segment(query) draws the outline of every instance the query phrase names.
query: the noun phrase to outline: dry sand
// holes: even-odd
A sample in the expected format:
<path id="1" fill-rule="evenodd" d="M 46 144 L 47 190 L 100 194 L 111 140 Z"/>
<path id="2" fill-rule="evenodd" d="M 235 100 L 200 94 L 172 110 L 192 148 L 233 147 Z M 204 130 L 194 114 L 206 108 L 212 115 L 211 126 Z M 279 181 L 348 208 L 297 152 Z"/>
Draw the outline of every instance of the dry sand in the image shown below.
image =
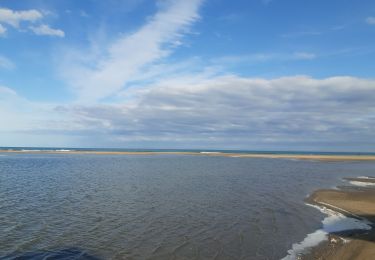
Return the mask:
<path id="1" fill-rule="evenodd" d="M 369 231 L 363 231 L 355 230 L 330 234 L 328 241 L 322 243 L 317 247 L 312 250 L 310 254 L 301 257 L 301 259 L 316 259 L 339 260 L 375 260 L 375 231 L 373 229 Z M 375 187 L 371 188 L 364 188 L 341 190 L 319 190 L 313 193 L 306 201 L 319 206 L 322 206 L 341 213 L 347 216 L 369 220 L 375 227 Z M 345 178 L 349 181 L 374 183 L 374 179 L 370 179 L 362 178 Z"/>
<path id="2" fill-rule="evenodd" d="M 161 155 L 165 154 L 176 155 L 185 155 L 208 156 L 222 156 L 227 157 L 250 158 L 268 158 L 291 159 L 311 160 L 324 161 L 375 161 L 375 155 L 330 155 L 308 154 L 282 154 L 242 153 L 231 153 L 209 152 L 187 152 L 183 151 L 179 152 L 164 152 L 160 151 L 154 152 L 153 151 L 147 152 L 119 151 L 63 151 L 56 151 L 50 150 L 46 151 L 36 150 L 34 151 L 30 150 L 26 151 L 16 150 L 0 150 L 0 153 L 19 153 L 54 154 L 85 154 L 108 155 Z"/>

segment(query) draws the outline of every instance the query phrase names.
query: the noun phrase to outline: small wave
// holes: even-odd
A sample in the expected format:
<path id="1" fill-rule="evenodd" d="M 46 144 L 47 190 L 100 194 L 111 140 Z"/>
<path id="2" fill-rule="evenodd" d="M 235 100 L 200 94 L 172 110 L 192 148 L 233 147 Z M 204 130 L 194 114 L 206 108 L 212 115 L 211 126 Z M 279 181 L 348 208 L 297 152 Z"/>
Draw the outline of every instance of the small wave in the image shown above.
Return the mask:
<path id="1" fill-rule="evenodd" d="M 39 152 L 43 150 L 31 149 L 21 149 L 22 152 L 35 152 L 33 151 L 38 152 Z"/>
<path id="2" fill-rule="evenodd" d="M 305 252 L 309 249 L 316 246 L 320 243 L 328 239 L 328 234 L 330 233 L 343 231 L 350 230 L 369 230 L 372 228 L 369 222 L 364 220 L 354 219 L 356 218 L 347 217 L 342 214 L 324 207 L 320 207 L 312 204 L 306 204 L 318 209 L 324 214 L 328 215 L 322 222 L 323 226 L 322 228 L 310 234 L 308 234 L 304 240 L 298 243 L 292 244 L 292 249 L 288 250 L 288 255 L 281 260 L 291 260 L 298 259 L 299 255 Z"/>
<path id="3" fill-rule="evenodd" d="M 69 152 L 73 150 L 63 149 L 57 149 L 59 150 L 55 150 L 53 151 L 60 152 Z"/>
<path id="4" fill-rule="evenodd" d="M 349 183 L 353 185 L 362 187 L 375 186 L 375 183 L 371 182 L 362 181 L 358 180 L 359 181 L 349 181 Z"/>
<path id="5" fill-rule="evenodd" d="M 221 154 L 221 152 L 211 152 L 207 151 L 203 151 L 199 153 L 204 154 Z"/>
<path id="6" fill-rule="evenodd" d="M 375 180 L 375 177 L 365 176 L 360 176 L 356 178 L 363 179 L 368 179 Z"/>

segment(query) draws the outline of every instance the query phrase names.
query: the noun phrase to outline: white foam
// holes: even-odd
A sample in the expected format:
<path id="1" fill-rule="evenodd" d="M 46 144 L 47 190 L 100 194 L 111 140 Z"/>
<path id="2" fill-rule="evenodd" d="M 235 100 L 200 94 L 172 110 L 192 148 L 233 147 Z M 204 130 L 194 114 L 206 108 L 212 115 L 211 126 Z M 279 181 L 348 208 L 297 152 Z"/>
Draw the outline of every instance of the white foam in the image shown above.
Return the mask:
<path id="1" fill-rule="evenodd" d="M 326 231 L 319 229 L 321 230 L 318 230 L 313 233 L 307 235 L 306 237 L 302 242 L 293 244 L 292 249 L 288 250 L 288 255 L 281 259 L 284 260 L 292 260 L 297 259 L 300 254 L 306 251 L 306 249 L 311 248 L 316 246 L 321 242 L 327 239 L 327 232 L 324 232 Z"/>
<path id="2" fill-rule="evenodd" d="M 203 151 L 199 153 L 203 154 L 221 154 L 221 152 L 215 152 L 214 152 Z"/>
<path id="3" fill-rule="evenodd" d="M 358 181 L 349 181 L 349 183 L 353 185 L 362 187 L 375 186 L 375 183 L 362 181 L 356 180 Z"/>
<path id="4" fill-rule="evenodd" d="M 56 150 L 54 151 L 61 152 L 69 152 L 72 150 L 62 149 L 58 149 L 60 150 Z"/>
<path id="5" fill-rule="evenodd" d="M 42 150 L 32 149 L 23 149 L 20 151 L 25 152 L 31 152 L 36 151 L 40 151 Z"/>
<path id="6" fill-rule="evenodd" d="M 288 250 L 288 255 L 281 260 L 291 260 L 298 259 L 299 255 L 305 252 L 309 249 L 316 246 L 320 243 L 328 239 L 328 234 L 333 232 L 337 232 L 341 231 L 358 229 L 365 230 L 369 230 L 373 227 L 370 226 L 368 221 L 347 217 L 342 214 L 329 209 L 325 207 L 320 207 L 315 205 L 307 204 L 308 205 L 318 209 L 323 213 L 328 215 L 322 222 L 323 226 L 322 228 L 310 234 L 308 234 L 304 240 L 298 243 L 292 244 L 292 249 Z M 343 242 L 347 242 L 346 240 Z"/>
<path id="7" fill-rule="evenodd" d="M 364 179 L 375 179 L 375 177 L 365 176 L 360 176 L 357 178 Z"/>

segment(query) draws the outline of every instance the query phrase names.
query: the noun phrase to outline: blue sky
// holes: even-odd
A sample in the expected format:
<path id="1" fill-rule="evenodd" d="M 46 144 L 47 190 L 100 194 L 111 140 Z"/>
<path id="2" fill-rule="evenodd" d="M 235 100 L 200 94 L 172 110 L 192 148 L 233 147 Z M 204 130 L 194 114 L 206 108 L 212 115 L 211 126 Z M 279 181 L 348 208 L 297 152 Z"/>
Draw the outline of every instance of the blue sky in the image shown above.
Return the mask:
<path id="1" fill-rule="evenodd" d="M 222 0 L 127 0 L 93 1 L 1 0 L 0 8 L 0 146 L 122 147 L 139 148 L 193 148 L 271 150 L 375 151 L 375 43 L 375 1 L 335 0 L 245 0 L 226 1 Z"/>

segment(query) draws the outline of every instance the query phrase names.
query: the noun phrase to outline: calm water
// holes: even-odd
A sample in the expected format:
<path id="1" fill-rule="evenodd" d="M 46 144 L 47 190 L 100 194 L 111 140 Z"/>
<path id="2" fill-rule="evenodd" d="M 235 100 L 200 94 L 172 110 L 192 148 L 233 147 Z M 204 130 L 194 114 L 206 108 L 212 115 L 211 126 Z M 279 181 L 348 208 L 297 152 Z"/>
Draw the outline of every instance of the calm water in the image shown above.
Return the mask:
<path id="1" fill-rule="evenodd" d="M 0 154 L 0 256 L 32 255 L 43 250 L 81 253 L 82 258 L 91 256 L 106 259 L 278 259 L 284 256 L 293 243 L 301 241 L 305 236 L 320 227 L 323 216 L 318 210 L 304 205 L 303 200 L 314 189 L 342 184 L 340 178 L 346 176 L 375 176 L 375 163 L 291 161 L 293 160 L 160 155 L 150 156 L 63 155 L 13 154 Z"/>

